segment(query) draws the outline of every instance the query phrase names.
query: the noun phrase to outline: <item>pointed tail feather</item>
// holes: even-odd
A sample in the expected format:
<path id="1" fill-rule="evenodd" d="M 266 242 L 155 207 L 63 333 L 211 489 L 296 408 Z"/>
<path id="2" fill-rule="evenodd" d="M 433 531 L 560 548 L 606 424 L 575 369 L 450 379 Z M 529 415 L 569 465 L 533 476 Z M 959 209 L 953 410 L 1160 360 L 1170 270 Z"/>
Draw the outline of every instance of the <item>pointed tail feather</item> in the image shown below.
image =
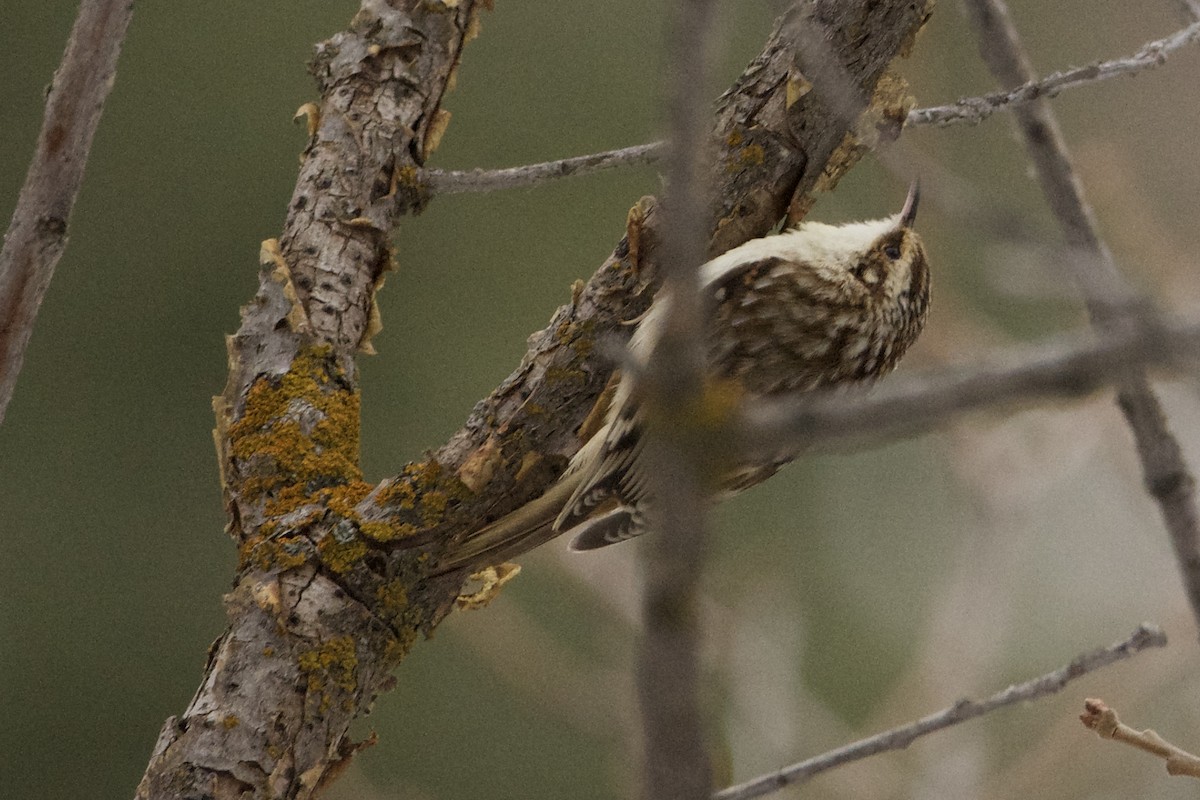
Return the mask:
<path id="1" fill-rule="evenodd" d="M 442 574 L 465 567 L 480 568 L 501 563 L 526 552 L 558 536 L 560 532 L 553 528 L 554 521 L 581 481 L 579 473 L 567 473 L 548 489 L 544 494 L 484 527 L 468 535 L 460 542 L 449 547 L 446 554 L 434 570 L 435 574 Z"/>
<path id="2" fill-rule="evenodd" d="M 572 551 L 584 551 L 596 549 L 621 542 L 640 535 L 644 530 L 634 509 L 623 505 L 584 521 L 570 530 L 574 535 L 569 545 Z"/>

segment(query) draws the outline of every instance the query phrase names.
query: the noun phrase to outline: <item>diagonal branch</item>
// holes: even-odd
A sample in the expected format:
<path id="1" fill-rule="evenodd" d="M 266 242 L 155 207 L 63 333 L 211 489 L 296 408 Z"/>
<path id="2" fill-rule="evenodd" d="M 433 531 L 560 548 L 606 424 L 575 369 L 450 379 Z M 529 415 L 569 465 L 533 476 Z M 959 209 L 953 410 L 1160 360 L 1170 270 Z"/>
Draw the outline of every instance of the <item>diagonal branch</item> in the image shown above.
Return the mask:
<path id="1" fill-rule="evenodd" d="M 117 62 L 133 10 L 132 0 L 82 0 L 66 49 L 48 94 L 42 130 L 0 253 L 0 423 L 5 417 L 40 305 L 66 246 L 68 225 L 106 99 L 114 84 Z"/>
<path id="2" fill-rule="evenodd" d="M 1038 99 L 1013 111 L 1045 196 L 1069 246 L 1082 257 L 1070 271 L 1084 296 L 1093 324 L 1102 328 L 1129 324 L 1125 299 L 1134 294 L 1117 268 L 1113 256 L 1099 234 L 1095 217 L 1085 198 L 1057 120 L 1048 102 Z M 1169 429 L 1159 402 L 1142 370 L 1131 370 L 1118 385 L 1118 403 L 1131 429 L 1141 462 L 1145 487 L 1156 502 L 1171 538 L 1193 613 L 1200 625 L 1200 526 L 1195 497 L 1195 483 L 1176 438 Z M 1018 85 L 1036 78 L 1003 0 L 965 0 L 977 31 L 981 55 L 1002 85 Z"/>
<path id="3" fill-rule="evenodd" d="M 426 0 L 364 0 L 349 29 L 319 45 L 312 69 L 322 96 L 307 106 L 310 134 L 281 238 L 263 243 L 259 289 L 229 345 L 230 375 L 224 393 L 215 400 L 216 439 L 231 533 L 239 544 L 239 575 L 226 599 L 229 627 L 212 647 L 201 685 L 185 712 L 165 723 L 137 796 L 309 797 L 333 777 L 355 750 L 347 730 L 390 685 L 390 671 L 451 610 L 470 571 L 525 552 L 545 539 L 526 539 L 501 550 L 455 559 L 481 525 L 544 493 L 580 445 L 578 430 L 595 406 L 613 369 L 603 344 L 628 338 L 628 319 L 646 307 L 659 267 L 660 215 L 651 199 L 637 203 L 613 255 L 537 335 L 516 371 L 476 407 L 464 427 L 446 445 L 376 486 L 362 480 L 358 449 L 360 401 L 355 360 L 379 325 L 373 297 L 392 258 L 389 238 L 399 214 L 419 210 L 430 197 L 416 177 L 449 123 L 440 103 L 488 0 L 431 3 Z M 818 96 L 788 97 L 796 54 L 789 26 L 779 24 L 761 54 L 717 104 L 706 168 L 716 188 L 705 212 L 707 253 L 722 252 L 773 227 L 793 202 L 846 173 L 867 148 Z M 864 112 L 893 117 L 907 99 L 876 92 L 883 74 L 927 16 L 923 5 L 904 0 L 815 0 L 803 8 L 829 22 L 833 51 L 843 60 Z"/>
<path id="4" fill-rule="evenodd" d="M 982 700 L 961 700 L 952 706 L 903 726 L 886 731 L 718 792 L 712 800 L 745 800 L 766 795 L 790 785 L 802 783 L 822 772 L 884 752 L 906 748 L 916 739 L 1014 704 L 1040 699 L 1060 691 L 1073 681 L 1096 670 L 1127 659 L 1147 649 L 1164 647 L 1168 643 L 1165 634 L 1156 626 L 1142 625 L 1126 640 L 1079 656 L 1062 668 L 1025 682 L 1011 686 Z"/>

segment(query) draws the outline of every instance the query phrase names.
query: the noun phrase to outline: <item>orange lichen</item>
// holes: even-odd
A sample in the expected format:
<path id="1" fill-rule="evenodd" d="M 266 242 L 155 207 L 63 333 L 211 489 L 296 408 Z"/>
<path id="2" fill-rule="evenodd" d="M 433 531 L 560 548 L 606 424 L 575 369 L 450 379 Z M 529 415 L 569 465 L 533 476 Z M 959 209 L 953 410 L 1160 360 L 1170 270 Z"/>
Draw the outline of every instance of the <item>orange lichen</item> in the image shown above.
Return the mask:
<path id="1" fill-rule="evenodd" d="M 323 714 L 328 711 L 333 699 L 333 688 L 338 689 L 347 694 L 352 694 L 357 688 L 357 668 L 358 664 L 353 637 L 349 635 L 335 638 L 318 647 L 299 653 L 297 664 L 306 677 L 307 702 L 315 702 L 319 713 Z"/>
<path id="2" fill-rule="evenodd" d="M 347 536 L 339 535 L 337 527 L 334 532 L 321 539 L 317 547 L 322 563 L 335 573 L 341 574 L 348 571 L 367 554 L 368 549 L 366 543 L 354 533 Z"/>
<path id="3" fill-rule="evenodd" d="M 359 452 L 360 398 L 330 357 L 331 347 L 323 346 L 300 349 L 287 373 L 280 377 L 259 377 L 248 391 L 243 416 L 228 427 L 230 453 L 236 467 L 233 475 L 243 477 L 239 486 L 235 476 L 234 487 L 247 500 L 289 489 L 287 501 L 282 503 L 277 495 L 275 513 L 285 513 L 285 506 L 295 507 L 305 495 L 298 487 L 316 484 L 324 485 L 361 479 Z"/>
<path id="4" fill-rule="evenodd" d="M 239 568 L 245 568 L 251 565 L 263 571 L 276 569 L 283 570 L 299 567 L 307 562 L 311 543 L 301 537 L 292 536 L 280 537 L 266 537 L 260 536 L 245 541 L 239 549 Z"/>
<path id="5" fill-rule="evenodd" d="M 386 542 L 414 535 L 418 529 L 415 525 L 408 523 L 396 523 L 373 521 L 375 522 L 360 522 L 359 526 L 361 533 L 366 537 L 377 542 Z"/>

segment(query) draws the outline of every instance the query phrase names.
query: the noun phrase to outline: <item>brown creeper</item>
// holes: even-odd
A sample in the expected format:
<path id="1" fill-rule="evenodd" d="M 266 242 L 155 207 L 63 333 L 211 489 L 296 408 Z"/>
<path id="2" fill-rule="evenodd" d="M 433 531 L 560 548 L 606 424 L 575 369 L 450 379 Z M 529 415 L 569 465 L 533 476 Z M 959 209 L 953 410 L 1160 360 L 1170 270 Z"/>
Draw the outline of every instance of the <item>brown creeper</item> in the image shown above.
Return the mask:
<path id="1" fill-rule="evenodd" d="M 752 240 L 702 265 L 700 286 L 712 298 L 707 362 L 714 378 L 732 381 L 748 396 L 758 397 L 873 381 L 891 370 L 922 330 L 928 311 L 930 279 L 923 243 L 913 229 L 919 194 L 914 182 L 901 213 L 884 219 L 833 226 L 809 222 L 782 233 Z M 559 532 L 573 532 L 572 549 L 587 551 L 642 534 L 648 498 L 641 456 L 642 418 L 630 377 L 621 377 L 604 425 L 573 458 L 563 476 L 543 497 L 469 537 L 464 553 L 455 553 L 464 560 L 486 554 L 503 558 L 512 542 L 533 537 L 547 539 Z M 656 340 L 669 298 L 658 296 L 632 337 L 630 354 L 635 363 L 644 363 Z M 776 471 L 785 461 L 766 464 L 731 464 L 721 472 L 721 494 L 726 497 L 756 483 Z"/>

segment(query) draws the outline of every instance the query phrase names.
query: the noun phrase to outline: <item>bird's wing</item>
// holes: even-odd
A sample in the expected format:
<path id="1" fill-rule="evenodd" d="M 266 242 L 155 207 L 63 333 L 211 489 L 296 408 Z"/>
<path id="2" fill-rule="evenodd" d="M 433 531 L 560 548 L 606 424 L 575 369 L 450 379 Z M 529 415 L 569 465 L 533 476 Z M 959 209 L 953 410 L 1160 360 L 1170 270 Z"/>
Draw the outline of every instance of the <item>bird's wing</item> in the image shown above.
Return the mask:
<path id="1" fill-rule="evenodd" d="M 576 527 L 606 506 L 611 506 L 614 498 L 619 505 L 634 507 L 645 497 L 645 483 L 644 470 L 639 467 L 643 451 L 641 415 L 637 403 L 631 402 L 628 378 L 622 378 L 614 404 L 610 410 L 608 422 L 572 461 L 571 470 L 582 472 L 582 480 L 555 521 L 554 528 L 563 531 Z"/>
<path id="2" fill-rule="evenodd" d="M 647 471 L 643 463 L 643 415 L 634 394 L 631 378 L 622 377 L 605 426 L 574 458 L 569 471 L 579 472 L 582 480 L 553 524 L 556 531 L 579 530 L 572 544 L 577 549 L 590 549 L 637 535 L 643 522 L 647 496 Z M 778 267 L 791 268 L 782 259 L 771 257 L 753 257 L 739 261 L 726 255 L 705 264 L 701 269 L 702 288 L 719 302 L 740 282 L 747 282 L 746 290 L 758 282 L 776 280 L 775 271 Z M 669 297 L 659 297 L 634 334 L 631 349 L 634 359 L 643 363 L 657 341 Z M 730 324 L 736 328 L 755 314 L 754 304 L 741 304 Z M 744 258 L 758 253 L 742 253 Z"/>

